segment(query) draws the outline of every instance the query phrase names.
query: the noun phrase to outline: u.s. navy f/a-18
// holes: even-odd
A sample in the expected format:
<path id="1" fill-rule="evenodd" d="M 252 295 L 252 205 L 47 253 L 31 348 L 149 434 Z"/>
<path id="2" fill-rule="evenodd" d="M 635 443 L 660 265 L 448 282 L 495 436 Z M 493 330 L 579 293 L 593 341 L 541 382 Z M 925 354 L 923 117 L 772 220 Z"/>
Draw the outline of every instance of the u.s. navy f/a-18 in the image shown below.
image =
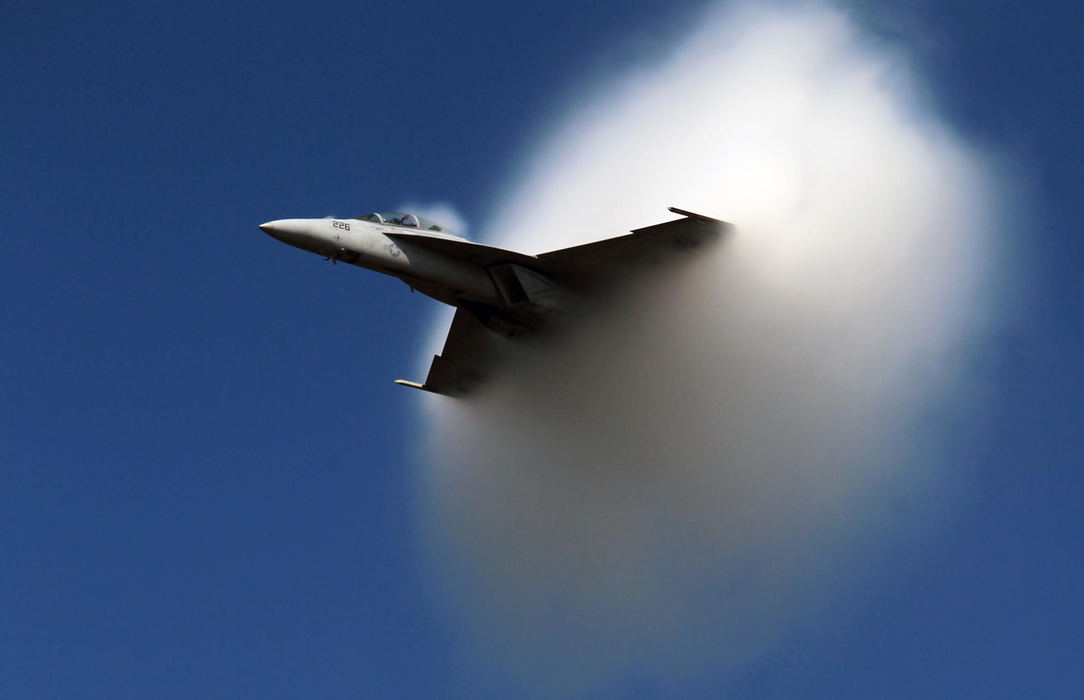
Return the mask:
<path id="1" fill-rule="evenodd" d="M 463 396 L 482 381 L 494 362 L 493 346 L 499 338 L 540 333 L 548 326 L 548 320 L 612 289 L 632 273 L 645 267 L 665 264 L 667 260 L 718 238 L 731 224 L 673 207 L 669 210 L 682 218 L 636 230 L 626 235 L 536 255 L 523 254 L 469 241 L 414 213 L 380 212 L 354 218 L 281 219 L 264 223 L 258 228 L 284 243 L 339 261 L 397 277 L 415 290 L 457 308 L 441 355 L 435 356 L 424 384 L 398 379 L 399 384 L 450 396 Z"/>

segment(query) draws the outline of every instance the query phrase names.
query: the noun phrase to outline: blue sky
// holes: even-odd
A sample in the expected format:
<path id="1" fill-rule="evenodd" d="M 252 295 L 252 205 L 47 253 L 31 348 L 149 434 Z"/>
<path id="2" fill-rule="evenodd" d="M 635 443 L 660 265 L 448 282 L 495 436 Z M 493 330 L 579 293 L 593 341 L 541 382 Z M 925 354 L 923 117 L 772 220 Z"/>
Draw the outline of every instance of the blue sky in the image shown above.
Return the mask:
<path id="1" fill-rule="evenodd" d="M 118 3 L 96 9 L 53 3 L 7 9 L 0 31 L 0 295 L 0 697 L 309 697 L 501 695 L 484 662 L 456 652 L 464 632 L 440 610 L 418 551 L 416 446 L 421 438 L 417 396 L 390 383 L 414 370 L 435 304 L 388 278 L 326 263 L 267 238 L 255 225 L 291 216 L 354 215 L 411 201 L 450 202 L 479 230 L 540 135 L 596 76 L 662 52 L 700 5 L 650 2 L 528 5 L 489 3 L 246 5 L 221 2 L 173 7 Z M 1010 249 L 1023 262 L 1012 316 L 981 353 L 985 416 L 949 442 L 960 484 L 944 519 L 914 542 L 894 543 L 889 573 L 838 593 L 841 616 L 800 628 L 739 673 L 706 673 L 687 680 L 687 693 L 768 696 L 1077 696 L 1084 685 L 1084 542 L 1082 448 L 1084 309 L 1081 298 L 1084 83 L 1080 76 L 1082 11 L 1062 3 L 950 2 L 863 7 L 857 16 L 911 53 L 945 119 L 968 137 L 1006 155 L 1031 205 Z M 613 697 L 664 692 L 634 670 L 608 688 Z"/>

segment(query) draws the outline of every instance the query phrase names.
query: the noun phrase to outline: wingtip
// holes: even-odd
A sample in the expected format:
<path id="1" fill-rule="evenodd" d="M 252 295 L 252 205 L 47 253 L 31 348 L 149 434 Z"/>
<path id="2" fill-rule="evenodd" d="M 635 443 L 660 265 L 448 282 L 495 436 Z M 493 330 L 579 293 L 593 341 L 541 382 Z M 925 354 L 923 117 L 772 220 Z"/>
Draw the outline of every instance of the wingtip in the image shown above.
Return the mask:
<path id="1" fill-rule="evenodd" d="M 704 222 L 721 224 L 725 224 L 727 223 L 717 219 L 693 212 L 675 207 L 671 206 L 667 209 L 673 213 Z"/>
<path id="2" fill-rule="evenodd" d="M 404 386 L 421 390 L 426 390 L 424 385 L 419 383 L 407 380 L 402 379 L 398 379 L 394 381 L 398 385 Z"/>

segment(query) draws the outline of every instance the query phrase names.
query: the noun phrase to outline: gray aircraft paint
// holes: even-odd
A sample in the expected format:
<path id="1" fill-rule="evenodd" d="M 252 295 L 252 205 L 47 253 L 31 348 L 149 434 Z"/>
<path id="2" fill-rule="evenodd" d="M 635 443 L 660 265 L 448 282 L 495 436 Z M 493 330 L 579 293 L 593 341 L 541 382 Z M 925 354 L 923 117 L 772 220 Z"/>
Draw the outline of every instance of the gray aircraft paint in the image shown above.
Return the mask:
<path id="1" fill-rule="evenodd" d="M 486 304 L 499 305 L 503 301 L 490 274 L 481 266 L 446 255 L 437 254 L 409 242 L 393 240 L 388 234 L 405 231 L 405 227 L 395 227 L 354 219 L 282 219 L 261 224 L 260 229 L 284 243 L 333 259 L 398 277 L 409 284 L 413 281 L 424 281 L 437 285 L 441 290 L 438 300 L 452 305 L 461 298 Z M 425 235 L 451 240 L 465 240 L 454 236 L 425 231 Z"/>
<path id="2" fill-rule="evenodd" d="M 428 220 L 423 227 L 414 215 L 397 213 L 384 216 L 374 213 L 358 219 L 284 219 L 261 224 L 260 229 L 287 244 L 340 261 L 395 276 L 414 289 L 457 309 L 441 353 L 434 357 L 425 381 L 395 380 L 401 385 L 459 398 L 474 393 L 500 364 L 516 362 L 519 351 L 507 339 L 517 337 L 529 345 L 566 332 L 572 321 L 602 301 L 619 295 L 633 279 L 659 268 L 669 268 L 689 259 L 730 229 L 729 223 L 672 207 L 670 211 L 685 218 L 634 230 L 628 234 L 533 256 L 476 243 L 445 232 Z M 416 225 L 404 225 L 410 218 Z"/>

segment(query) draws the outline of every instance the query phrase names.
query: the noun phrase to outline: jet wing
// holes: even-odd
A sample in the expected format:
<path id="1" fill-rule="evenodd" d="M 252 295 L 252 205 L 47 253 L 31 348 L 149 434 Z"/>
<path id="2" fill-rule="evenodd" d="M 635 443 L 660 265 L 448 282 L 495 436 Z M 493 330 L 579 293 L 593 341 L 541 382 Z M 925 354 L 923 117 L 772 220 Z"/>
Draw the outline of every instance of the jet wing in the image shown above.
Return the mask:
<path id="1" fill-rule="evenodd" d="M 684 218 L 636 230 L 627 235 L 531 256 L 463 240 L 430 236 L 423 233 L 403 233 L 385 234 L 393 238 L 427 247 L 492 268 L 508 264 L 517 264 L 574 286 L 585 287 L 610 285 L 636 270 L 659 265 L 715 241 L 732 228 L 731 224 L 671 207 L 670 211 L 681 214 Z M 434 357 L 425 383 L 396 379 L 397 384 L 454 397 L 468 395 L 500 361 L 500 334 L 486 327 L 480 310 L 469 310 L 460 305 L 456 311 L 442 353 Z"/>
<path id="2" fill-rule="evenodd" d="M 434 358 L 424 384 L 400 379 L 396 383 L 405 386 L 454 397 L 460 397 L 470 393 L 496 363 L 498 336 L 487 328 L 471 313 L 463 308 L 457 308 L 442 353 Z"/>
<path id="3" fill-rule="evenodd" d="M 670 211 L 684 216 L 684 218 L 635 230 L 626 235 L 545 253 L 536 256 L 546 272 L 555 277 L 585 283 L 604 283 L 624 273 L 662 264 L 675 257 L 713 242 L 732 228 L 731 224 L 670 206 Z"/>
<path id="4" fill-rule="evenodd" d="M 678 253 L 696 249 L 717 239 L 733 226 L 729 223 L 676 208 L 670 206 L 669 211 L 680 214 L 685 218 L 635 230 L 626 235 L 544 253 L 533 256 L 456 238 L 431 236 L 423 232 L 385 232 L 387 236 L 399 241 L 423 247 L 457 258 L 474 262 L 485 267 L 514 263 L 549 276 L 577 281 L 604 281 L 631 270 L 663 263 Z"/>

